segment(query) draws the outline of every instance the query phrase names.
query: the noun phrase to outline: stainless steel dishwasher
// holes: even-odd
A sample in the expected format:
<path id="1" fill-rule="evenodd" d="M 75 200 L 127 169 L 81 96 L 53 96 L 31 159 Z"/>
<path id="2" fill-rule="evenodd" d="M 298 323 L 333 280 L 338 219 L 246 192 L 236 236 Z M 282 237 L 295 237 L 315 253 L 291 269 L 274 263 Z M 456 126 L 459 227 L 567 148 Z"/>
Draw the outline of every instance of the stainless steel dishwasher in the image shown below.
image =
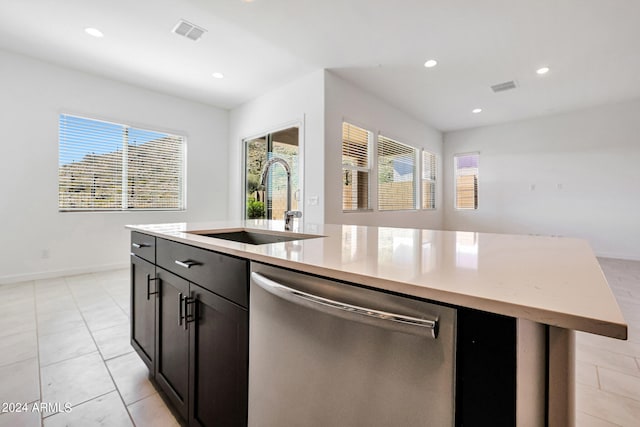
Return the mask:
<path id="1" fill-rule="evenodd" d="M 451 308 L 256 263 L 252 263 L 250 294 L 249 406 L 248 423 L 250 427 L 292 427 L 453 426 L 454 420 L 456 310 Z"/>

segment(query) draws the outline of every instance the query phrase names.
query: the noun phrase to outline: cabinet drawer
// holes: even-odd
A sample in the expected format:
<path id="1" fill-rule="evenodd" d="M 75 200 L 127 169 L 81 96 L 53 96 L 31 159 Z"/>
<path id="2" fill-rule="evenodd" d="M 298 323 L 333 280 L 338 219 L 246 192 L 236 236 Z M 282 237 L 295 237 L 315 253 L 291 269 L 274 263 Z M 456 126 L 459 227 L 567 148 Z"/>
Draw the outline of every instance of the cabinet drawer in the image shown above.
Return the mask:
<path id="1" fill-rule="evenodd" d="M 163 239 L 157 239 L 157 265 L 207 289 L 244 307 L 248 307 L 248 261 L 219 253 Z"/>
<path id="2" fill-rule="evenodd" d="M 156 237 L 133 231 L 131 233 L 131 253 L 132 253 L 152 263 L 156 263 Z"/>

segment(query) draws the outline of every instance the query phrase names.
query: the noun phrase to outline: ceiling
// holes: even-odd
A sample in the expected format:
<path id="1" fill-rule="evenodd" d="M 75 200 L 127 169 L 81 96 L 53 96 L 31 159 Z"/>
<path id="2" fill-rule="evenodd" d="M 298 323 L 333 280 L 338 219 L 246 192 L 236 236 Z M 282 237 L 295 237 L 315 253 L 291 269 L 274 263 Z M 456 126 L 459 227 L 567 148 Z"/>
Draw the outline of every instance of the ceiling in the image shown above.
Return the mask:
<path id="1" fill-rule="evenodd" d="M 106 77 L 228 109 L 315 70 L 325 68 L 444 132 L 567 111 L 640 97 L 640 2 L 633 0 L 315 0 L 195 0 L 1 0 L 0 5 L 0 48 L 17 52 Z M 194 42 L 170 32 L 181 18 L 208 29 L 200 41 Z M 514 79 L 518 88 L 495 94 L 489 86 Z M 106 35 L 99 40 L 84 34 L 84 27 L 96 27 Z M 422 64 L 433 57 L 439 64 L 427 70 Z M 544 76 L 535 73 L 542 65 L 551 68 Z M 213 71 L 225 74 L 223 79 L 212 78 Z M 483 108 L 480 114 L 472 114 L 473 108 Z"/>

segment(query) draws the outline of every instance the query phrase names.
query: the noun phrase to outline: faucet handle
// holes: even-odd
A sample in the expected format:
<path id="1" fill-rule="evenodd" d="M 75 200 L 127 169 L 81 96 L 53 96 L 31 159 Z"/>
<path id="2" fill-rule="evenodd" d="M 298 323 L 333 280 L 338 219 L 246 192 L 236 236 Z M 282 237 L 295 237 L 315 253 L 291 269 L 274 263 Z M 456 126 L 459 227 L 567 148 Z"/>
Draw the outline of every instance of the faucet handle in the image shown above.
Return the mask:
<path id="1" fill-rule="evenodd" d="M 302 212 L 300 211 L 285 211 L 285 215 L 286 217 L 295 218 L 301 218 L 302 216 Z"/>

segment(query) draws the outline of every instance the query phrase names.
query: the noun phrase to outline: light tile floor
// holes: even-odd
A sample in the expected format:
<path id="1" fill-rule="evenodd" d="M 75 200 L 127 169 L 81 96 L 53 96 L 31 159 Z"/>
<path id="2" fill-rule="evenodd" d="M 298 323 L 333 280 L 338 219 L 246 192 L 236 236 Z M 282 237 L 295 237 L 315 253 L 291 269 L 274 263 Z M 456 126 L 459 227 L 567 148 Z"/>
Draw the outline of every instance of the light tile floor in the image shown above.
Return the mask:
<path id="1" fill-rule="evenodd" d="M 628 340 L 624 341 L 583 333 L 576 333 L 576 389 L 577 427 L 610 427 L 614 426 L 635 427 L 640 426 L 640 262 L 601 258 L 600 264 L 619 304 L 629 328 Z"/>
<path id="2" fill-rule="evenodd" d="M 175 426 L 179 425 L 147 378 L 148 371 L 129 345 L 129 271 L 123 270 L 26 282 L 0 286 L 0 403 L 26 403 L 28 412 L 0 413 L 0 427 L 37 426 L 138 426 Z M 629 341 L 622 341 L 577 332 L 576 349 L 577 427 L 619 426 L 640 427 L 640 262 L 611 259 L 600 259 L 601 266 L 621 307 L 629 328 Z M 56 412 L 55 403 L 63 409 L 65 404 L 71 404 L 71 412 Z M 35 406 L 41 402 L 53 407 Z"/>
<path id="3" fill-rule="evenodd" d="M 129 269 L 19 283 L 0 286 L 0 404 L 19 403 L 28 412 L 15 412 L 15 406 L 0 409 L 12 409 L 11 413 L 0 413 L 0 427 L 39 426 L 102 426 L 106 427 L 147 426 L 180 426 L 148 380 L 148 370 L 135 353 L 129 342 Z M 64 412 L 65 404 L 70 406 L 70 411 Z"/>

